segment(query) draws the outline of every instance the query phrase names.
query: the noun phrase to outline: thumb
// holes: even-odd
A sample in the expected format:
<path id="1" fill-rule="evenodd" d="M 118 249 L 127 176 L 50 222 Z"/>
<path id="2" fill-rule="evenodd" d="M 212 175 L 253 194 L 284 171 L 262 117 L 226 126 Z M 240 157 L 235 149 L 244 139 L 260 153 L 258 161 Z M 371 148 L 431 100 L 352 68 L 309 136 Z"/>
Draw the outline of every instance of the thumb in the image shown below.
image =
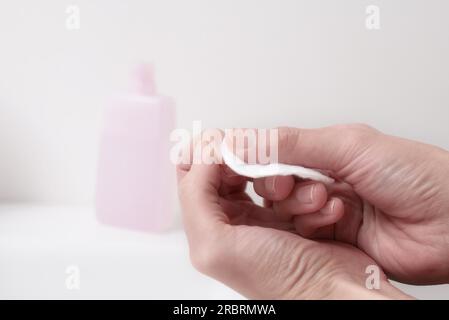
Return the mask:
<path id="1" fill-rule="evenodd" d="M 265 132 L 261 135 L 261 129 L 235 129 L 226 135 L 226 142 L 236 155 L 249 163 L 253 162 L 267 164 L 266 156 L 270 154 L 270 162 L 289 164 L 330 171 L 338 173 L 348 166 L 360 155 L 371 146 L 381 134 L 376 130 L 368 126 L 359 124 L 350 125 L 340 125 L 314 129 L 304 129 L 288 127 L 283 127 L 275 129 L 270 129 L 270 135 Z M 245 141 L 240 143 L 237 141 Z"/>

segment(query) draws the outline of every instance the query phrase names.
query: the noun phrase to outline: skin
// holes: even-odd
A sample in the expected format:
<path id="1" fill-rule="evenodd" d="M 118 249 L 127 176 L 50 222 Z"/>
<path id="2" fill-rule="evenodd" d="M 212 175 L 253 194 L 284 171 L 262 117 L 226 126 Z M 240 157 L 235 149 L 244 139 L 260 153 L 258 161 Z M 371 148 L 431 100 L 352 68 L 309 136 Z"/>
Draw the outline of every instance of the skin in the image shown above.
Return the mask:
<path id="1" fill-rule="evenodd" d="M 339 181 L 337 185 L 326 186 L 312 182 L 293 182 L 293 177 L 276 177 L 255 181 L 256 192 L 272 202 L 275 211 L 294 223 L 297 233 L 311 239 L 329 239 L 351 244 L 365 252 L 382 267 L 390 278 L 409 284 L 436 284 L 449 283 L 449 182 L 449 152 L 436 147 L 383 134 L 369 127 L 357 125 L 353 126 L 342 126 L 313 130 L 286 129 L 283 139 L 289 141 L 281 144 L 280 160 L 329 170 Z M 300 193 L 314 193 L 309 203 L 304 204 L 304 198 L 296 196 Z M 323 147 L 328 140 L 328 148 Z M 304 186 L 310 187 L 304 192 Z"/>
<path id="2" fill-rule="evenodd" d="M 449 176 L 449 156 L 446 151 L 430 146 L 385 135 L 371 128 L 361 125 L 350 125 L 307 130 L 288 128 L 279 128 L 279 162 L 327 170 L 339 182 L 331 186 L 309 181 L 298 181 L 290 177 L 273 177 L 254 180 L 254 188 L 265 200 L 265 207 L 258 206 L 245 194 L 246 179 L 237 175 L 221 164 L 196 164 L 178 167 L 179 194 L 183 211 L 183 218 L 193 264 L 200 271 L 226 284 L 249 298 L 265 299 L 270 298 L 327 299 L 410 298 L 388 283 L 387 277 L 410 283 L 447 283 L 449 279 L 449 206 L 448 199 L 449 187 L 444 178 Z M 380 290 L 370 290 L 365 287 L 367 265 L 377 265 L 382 268 Z"/>

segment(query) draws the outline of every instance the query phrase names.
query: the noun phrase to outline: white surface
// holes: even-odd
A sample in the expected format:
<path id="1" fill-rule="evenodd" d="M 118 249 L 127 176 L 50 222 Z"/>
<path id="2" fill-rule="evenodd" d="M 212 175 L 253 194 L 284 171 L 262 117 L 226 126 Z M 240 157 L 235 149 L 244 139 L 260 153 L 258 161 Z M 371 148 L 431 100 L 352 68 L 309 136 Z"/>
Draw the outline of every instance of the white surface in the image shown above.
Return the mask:
<path id="1" fill-rule="evenodd" d="M 91 209 L 85 208 L 50 207 L 15 205 L 2 205 L 0 209 L 0 299 L 32 298 L 47 299 L 51 298 L 66 299 L 94 298 L 149 299 L 239 299 L 243 297 L 219 283 L 198 273 L 190 264 L 186 240 L 181 230 L 161 235 L 154 235 L 118 229 L 97 224 Z M 418 287 L 399 284 L 399 287 L 415 297 L 423 299 L 449 299 L 449 285 Z M 80 290 L 68 290 L 66 286 L 67 275 L 66 268 L 73 265 L 80 269 Z"/>
<path id="2" fill-rule="evenodd" d="M 170 299 L 237 299 L 241 298 L 238 294 L 219 283 L 198 273 L 190 264 L 186 240 L 181 230 L 161 235 L 154 235 L 118 229 L 100 225 L 96 222 L 92 210 L 84 208 L 43 207 L 16 205 L 12 206 L 0 206 L 0 299 L 20 298 L 59 299 L 73 298 Z M 70 290 L 65 286 L 68 275 L 66 269 L 73 265 L 80 269 L 80 290 Z"/>

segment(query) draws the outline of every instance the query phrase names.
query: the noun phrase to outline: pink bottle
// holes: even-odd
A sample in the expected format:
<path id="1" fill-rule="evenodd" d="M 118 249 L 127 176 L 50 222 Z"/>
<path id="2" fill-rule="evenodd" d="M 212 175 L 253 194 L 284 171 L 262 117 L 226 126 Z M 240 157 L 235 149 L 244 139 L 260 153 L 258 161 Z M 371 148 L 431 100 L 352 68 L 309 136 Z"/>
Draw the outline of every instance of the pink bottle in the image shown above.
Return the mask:
<path id="1" fill-rule="evenodd" d="M 96 206 L 97 216 L 100 222 L 110 225 L 146 231 L 161 231 L 167 229 L 173 222 L 174 184 L 174 168 L 170 161 L 169 154 L 170 143 L 169 136 L 174 127 L 174 102 L 169 98 L 157 94 L 153 76 L 152 66 L 142 65 L 135 70 L 135 92 L 116 99 L 106 108 L 104 118 L 104 127 L 100 145 L 97 184 Z"/>

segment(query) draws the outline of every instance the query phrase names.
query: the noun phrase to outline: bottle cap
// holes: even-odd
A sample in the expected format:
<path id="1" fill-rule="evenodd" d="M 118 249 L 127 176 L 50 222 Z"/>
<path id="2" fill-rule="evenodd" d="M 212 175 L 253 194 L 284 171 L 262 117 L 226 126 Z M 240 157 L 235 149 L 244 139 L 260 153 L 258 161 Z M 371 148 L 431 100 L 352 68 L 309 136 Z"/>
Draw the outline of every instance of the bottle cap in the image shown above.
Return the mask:
<path id="1" fill-rule="evenodd" d="M 149 96 L 153 96 L 157 95 L 156 86 L 154 76 L 154 68 L 152 64 L 141 63 L 134 69 L 133 73 L 133 77 L 134 91 L 139 95 Z"/>

